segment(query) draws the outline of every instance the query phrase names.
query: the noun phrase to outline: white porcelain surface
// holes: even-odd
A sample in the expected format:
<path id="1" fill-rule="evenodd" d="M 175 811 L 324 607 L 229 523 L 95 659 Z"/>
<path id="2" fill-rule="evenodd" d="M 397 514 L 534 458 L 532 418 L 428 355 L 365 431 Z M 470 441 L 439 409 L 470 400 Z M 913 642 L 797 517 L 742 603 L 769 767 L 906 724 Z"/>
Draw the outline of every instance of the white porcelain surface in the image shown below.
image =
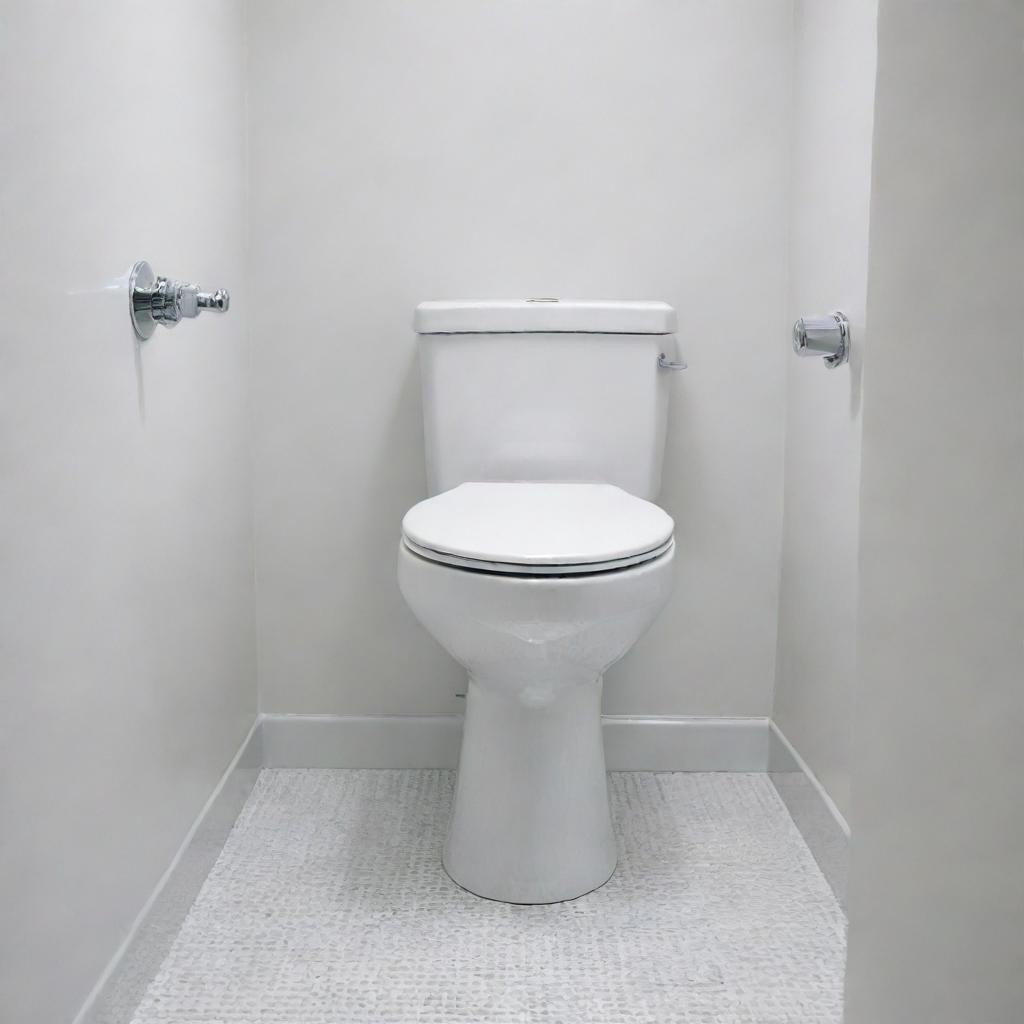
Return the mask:
<path id="1" fill-rule="evenodd" d="M 418 334 L 428 489 L 432 493 L 443 492 L 467 481 L 597 481 L 613 484 L 641 498 L 655 499 L 660 489 L 672 373 L 658 367 L 658 355 L 665 350 L 674 358 L 675 342 L 672 336 L 574 333 Z"/>
<path id="2" fill-rule="evenodd" d="M 601 679 L 565 686 L 541 704 L 504 692 L 502 677 L 479 680 L 469 677 L 466 714 L 451 820 L 443 855 L 445 869 L 455 882 L 476 895 L 509 903 L 540 904 L 574 899 L 602 885 L 613 874 L 618 853 L 610 815 L 600 717 Z"/>
<path id="3" fill-rule="evenodd" d="M 612 485 L 520 482 L 466 483 L 415 505 L 403 518 L 402 534 L 414 543 L 435 552 L 524 567 L 569 565 L 582 566 L 642 556 L 671 540 L 674 522 L 663 510 Z"/>
<path id="4" fill-rule="evenodd" d="M 608 810 L 600 716 L 602 673 L 634 644 L 665 605 L 671 592 L 673 551 L 639 567 L 588 576 L 536 578 L 479 573 L 437 564 L 411 553 L 403 544 L 399 551 L 399 586 L 415 616 L 470 674 L 456 797 L 444 862 L 454 880 L 479 895 L 516 903 L 541 903 L 574 898 L 604 882 L 615 866 L 615 845 Z"/>
<path id="5" fill-rule="evenodd" d="M 655 353 L 670 347 L 663 335 L 582 333 L 587 318 L 637 329 L 625 316 L 636 312 L 610 303 L 566 312 L 561 333 L 529 333 L 537 316 L 531 303 L 453 303 L 428 306 L 425 319 L 466 318 L 480 333 L 419 335 L 428 481 L 442 493 L 417 504 L 404 516 L 398 583 L 414 614 L 469 673 L 457 788 L 443 864 L 453 879 L 475 894 L 512 903 L 546 903 L 575 898 L 604 883 L 615 867 L 616 847 L 608 806 L 601 721 L 602 673 L 629 650 L 668 601 L 672 588 L 673 520 L 642 497 L 658 493 L 664 451 L 669 377 Z M 605 570 L 583 575 L 540 575 L 542 569 L 586 565 Z M 481 571 L 441 563 L 453 557 L 469 560 Z M 620 567 L 637 555 L 650 559 L 638 566 Z M 498 325 L 524 333 L 497 333 Z"/>

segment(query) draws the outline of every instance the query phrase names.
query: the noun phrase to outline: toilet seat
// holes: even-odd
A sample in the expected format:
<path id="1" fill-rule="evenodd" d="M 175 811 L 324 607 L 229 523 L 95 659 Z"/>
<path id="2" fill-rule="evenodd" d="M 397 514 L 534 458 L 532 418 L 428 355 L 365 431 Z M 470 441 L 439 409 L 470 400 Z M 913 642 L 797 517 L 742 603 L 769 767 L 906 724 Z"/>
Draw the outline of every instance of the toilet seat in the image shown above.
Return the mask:
<path id="1" fill-rule="evenodd" d="M 674 523 L 670 516 L 657 506 L 610 484 L 529 482 L 471 482 L 421 502 L 408 511 L 402 523 L 403 542 L 410 551 L 428 560 L 461 568 L 494 573 L 539 576 L 588 574 L 630 567 L 662 555 L 672 548 Z"/>

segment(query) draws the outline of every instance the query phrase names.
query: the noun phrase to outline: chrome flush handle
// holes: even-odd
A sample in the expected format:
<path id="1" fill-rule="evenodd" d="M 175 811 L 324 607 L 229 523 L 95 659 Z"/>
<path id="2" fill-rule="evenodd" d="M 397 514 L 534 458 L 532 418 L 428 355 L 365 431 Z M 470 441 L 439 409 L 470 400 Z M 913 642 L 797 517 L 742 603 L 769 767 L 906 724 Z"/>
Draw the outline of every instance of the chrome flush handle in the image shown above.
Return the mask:
<path id="1" fill-rule="evenodd" d="M 133 266 L 129 281 L 130 310 L 133 326 L 138 337 L 144 340 L 150 338 L 154 332 L 157 324 L 173 328 L 182 318 L 195 318 L 204 310 L 226 312 L 230 305 L 229 293 L 222 289 L 212 292 L 201 292 L 199 286 L 162 277 L 156 277 L 147 261 L 140 261 Z"/>
<path id="2" fill-rule="evenodd" d="M 687 364 L 683 361 L 670 361 L 663 351 L 658 357 L 658 364 L 659 368 L 671 371 L 680 371 L 688 369 Z"/>

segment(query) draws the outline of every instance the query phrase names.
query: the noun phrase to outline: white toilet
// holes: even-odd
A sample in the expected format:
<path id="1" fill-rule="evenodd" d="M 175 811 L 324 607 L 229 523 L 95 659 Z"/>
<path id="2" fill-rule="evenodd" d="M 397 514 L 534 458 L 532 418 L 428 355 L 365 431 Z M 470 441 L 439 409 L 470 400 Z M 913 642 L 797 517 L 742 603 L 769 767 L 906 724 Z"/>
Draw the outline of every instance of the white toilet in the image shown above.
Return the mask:
<path id="1" fill-rule="evenodd" d="M 673 308 L 657 302 L 572 302 L 547 300 L 426 302 L 417 308 L 429 493 L 405 515 L 399 555 L 399 588 L 418 619 L 469 672 L 465 723 L 452 819 L 442 862 L 461 887 L 492 900 L 532 904 L 570 900 L 603 884 L 613 874 L 617 852 L 609 812 L 600 716 L 603 672 L 630 649 L 665 606 L 672 588 L 673 520 L 652 502 L 660 487 L 668 400 L 667 360 L 675 357 Z"/>

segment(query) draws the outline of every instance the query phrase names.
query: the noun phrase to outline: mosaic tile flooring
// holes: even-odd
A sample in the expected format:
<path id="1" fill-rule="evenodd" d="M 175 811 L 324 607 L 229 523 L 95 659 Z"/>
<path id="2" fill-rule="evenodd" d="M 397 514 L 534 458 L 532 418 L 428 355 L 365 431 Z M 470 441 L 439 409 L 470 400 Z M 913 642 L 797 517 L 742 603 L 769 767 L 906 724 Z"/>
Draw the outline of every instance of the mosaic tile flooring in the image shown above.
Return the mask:
<path id="1" fill-rule="evenodd" d="M 766 774 L 612 774 L 612 802 L 620 844 L 619 870 L 602 889 L 570 903 L 522 908 L 482 900 L 455 887 L 438 862 L 455 778 L 449 771 L 264 770 L 158 974 L 135 1011 L 133 1024 L 660 1024 L 840 1024 L 845 918 Z"/>

